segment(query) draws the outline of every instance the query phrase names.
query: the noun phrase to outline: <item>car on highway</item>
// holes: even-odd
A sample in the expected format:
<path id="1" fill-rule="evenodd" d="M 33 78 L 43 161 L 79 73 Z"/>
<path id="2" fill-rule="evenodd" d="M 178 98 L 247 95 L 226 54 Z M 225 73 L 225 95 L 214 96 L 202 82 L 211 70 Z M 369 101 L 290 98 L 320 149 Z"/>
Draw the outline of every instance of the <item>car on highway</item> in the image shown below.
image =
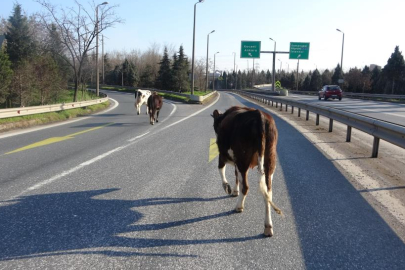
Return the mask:
<path id="1" fill-rule="evenodd" d="M 337 99 L 341 100 L 342 98 L 342 92 L 341 88 L 337 85 L 325 85 L 318 93 L 318 98 L 320 101 L 323 97 L 325 101 L 330 98 L 334 99 L 338 98 Z"/>

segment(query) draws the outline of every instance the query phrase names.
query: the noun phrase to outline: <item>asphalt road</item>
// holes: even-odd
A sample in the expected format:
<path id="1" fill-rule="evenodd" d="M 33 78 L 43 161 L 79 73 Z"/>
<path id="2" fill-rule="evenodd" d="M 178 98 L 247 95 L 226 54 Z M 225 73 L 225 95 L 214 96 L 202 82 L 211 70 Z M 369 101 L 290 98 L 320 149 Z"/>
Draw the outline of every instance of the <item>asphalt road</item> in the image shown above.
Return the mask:
<path id="1" fill-rule="evenodd" d="M 133 95 L 123 93 L 107 92 L 119 105 L 108 112 L 58 126 L 17 135 L 0 137 L 0 269 L 405 269 L 405 245 L 381 217 L 328 159 L 290 125 L 274 116 L 279 131 L 278 162 L 274 180 L 273 200 L 283 210 L 285 217 L 280 217 L 273 212 L 274 237 L 263 238 L 264 203 L 259 193 L 256 170 L 250 172 L 250 192 L 247 196 L 244 213 L 238 214 L 233 212 L 237 199 L 228 197 L 223 190 L 217 167 L 217 158 L 208 162 L 210 139 L 215 138 L 211 114 L 214 109 L 224 110 L 233 105 L 257 106 L 233 94 L 221 93 L 217 103 L 206 105 L 188 105 L 165 102 L 158 124 L 151 126 L 146 115 L 136 115 Z M 229 168 L 226 175 L 232 183 L 233 171 Z"/>
<path id="2" fill-rule="evenodd" d="M 405 104 L 379 101 L 365 100 L 348 98 L 344 97 L 340 102 L 338 99 L 319 100 L 317 96 L 312 96 L 293 94 L 289 94 L 289 96 L 281 98 L 291 99 L 296 101 L 300 101 L 315 105 L 330 107 L 337 109 L 342 110 L 361 115 L 403 126 L 405 126 Z"/>

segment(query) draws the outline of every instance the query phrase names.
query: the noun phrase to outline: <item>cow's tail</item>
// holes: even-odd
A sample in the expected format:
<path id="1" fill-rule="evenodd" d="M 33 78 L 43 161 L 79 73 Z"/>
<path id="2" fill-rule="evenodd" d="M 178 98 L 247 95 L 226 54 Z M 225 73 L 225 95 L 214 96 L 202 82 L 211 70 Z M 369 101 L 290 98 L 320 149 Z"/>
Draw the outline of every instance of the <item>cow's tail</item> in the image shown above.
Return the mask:
<path id="1" fill-rule="evenodd" d="M 282 211 L 276 206 L 270 197 L 268 190 L 268 184 L 272 184 L 271 182 L 272 180 L 270 174 L 270 169 L 274 174 L 276 158 L 275 155 L 275 150 L 277 138 L 277 131 L 271 127 L 270 122 L 266 117 L 262 115 L 261 117 L 262 121 L 263 133 L 262 131 L 263 136 L 262 141 L 262 153 L 264 147 L 264 158 L 263 162 L 264 172 L 264 177 L 261 177 L 260 185 L 260 190 L 264 197 L 270 204 L 277 214 L 283 215 Z"/>

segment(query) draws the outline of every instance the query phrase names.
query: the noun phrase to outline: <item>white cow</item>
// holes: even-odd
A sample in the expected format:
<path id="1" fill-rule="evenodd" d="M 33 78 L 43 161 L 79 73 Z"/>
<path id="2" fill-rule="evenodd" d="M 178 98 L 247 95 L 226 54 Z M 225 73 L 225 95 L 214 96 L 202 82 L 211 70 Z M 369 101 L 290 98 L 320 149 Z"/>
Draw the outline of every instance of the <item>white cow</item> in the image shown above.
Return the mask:
<path id="1" fill-rule="evenodd" d="M 143 90 L 139 89 L 138 91 L 137 89 L 135 100 L 136 98 L 135 105 L 134 103 L 136 110 L 137 108 L 137 114 L 139 115 L 141 111 L 141 107 L 144 103 L 145 104 L 147 108 L 146 109 L 146 114 L 148 114 L 148 108 L 147 101 L 150 95 L 151 95 L 151 91 L 147 90 Z"/>

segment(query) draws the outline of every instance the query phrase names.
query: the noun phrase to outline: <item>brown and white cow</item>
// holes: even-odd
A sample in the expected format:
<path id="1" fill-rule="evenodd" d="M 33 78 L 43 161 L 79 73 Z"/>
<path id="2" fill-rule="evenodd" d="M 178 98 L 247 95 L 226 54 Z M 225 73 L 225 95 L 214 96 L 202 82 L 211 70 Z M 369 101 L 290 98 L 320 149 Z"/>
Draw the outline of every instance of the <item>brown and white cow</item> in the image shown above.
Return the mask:
<path id="1" fill-rule="evenodd" d="M 163 99 L 156 91 L 149 96 L 147 103 L 148 109 L 149 110 L 150 122 L 151 125 L 154 125 L 155 121 L 158 122 L 158 118 L 161 107 L 162 109 L 163 103 Z M 156 114 L 156 118 L 155 116 Z"/>
<path id="2" fill-rule="evenodd" d="M 217 143 L 219 151 L 219 162 L 218 167 L 222 182 L 225 192 L 233 196 L 239 196 L 235 212 L 243 212 L 245 199 L 249 189 L 248 180 L 248 169 L 258 166 L 260 186 L 260 190 L 264 198 L 265 206 L 265 223 L 264 236 L 273 236 L 273 226 L 271 216 L 271 206 L 278 214 L 282 214 L 281 210 L 272 202 L 272 182 L 276 164 L 276 149 L 278 133 L 274 120 L 269 114 L 251 108 L 234 106 L 230 108 L 222 114 L 217 110 L 213 111 L 214 125 L 214 129 L 217 136 Z M 236 184 L 232 190 L 225 176 L 225 172 L 226 164 L 231 164 L 235 166 Z M 239 195 L 239 185 L 242 193 Z"/>
<path id="3" fill-rule="evenodd" d="M 147 108 L 146 109 L 146 114 L 148 114 L 148 106 L 147 101 L 150 95 L 151 95 L 151 91 L 138 89 L 136 92 L 135 100 L 135 104 L 134 104 L 137 111 L 137 114 L 140 115 L 142 105 L 145 104 Z"/>

